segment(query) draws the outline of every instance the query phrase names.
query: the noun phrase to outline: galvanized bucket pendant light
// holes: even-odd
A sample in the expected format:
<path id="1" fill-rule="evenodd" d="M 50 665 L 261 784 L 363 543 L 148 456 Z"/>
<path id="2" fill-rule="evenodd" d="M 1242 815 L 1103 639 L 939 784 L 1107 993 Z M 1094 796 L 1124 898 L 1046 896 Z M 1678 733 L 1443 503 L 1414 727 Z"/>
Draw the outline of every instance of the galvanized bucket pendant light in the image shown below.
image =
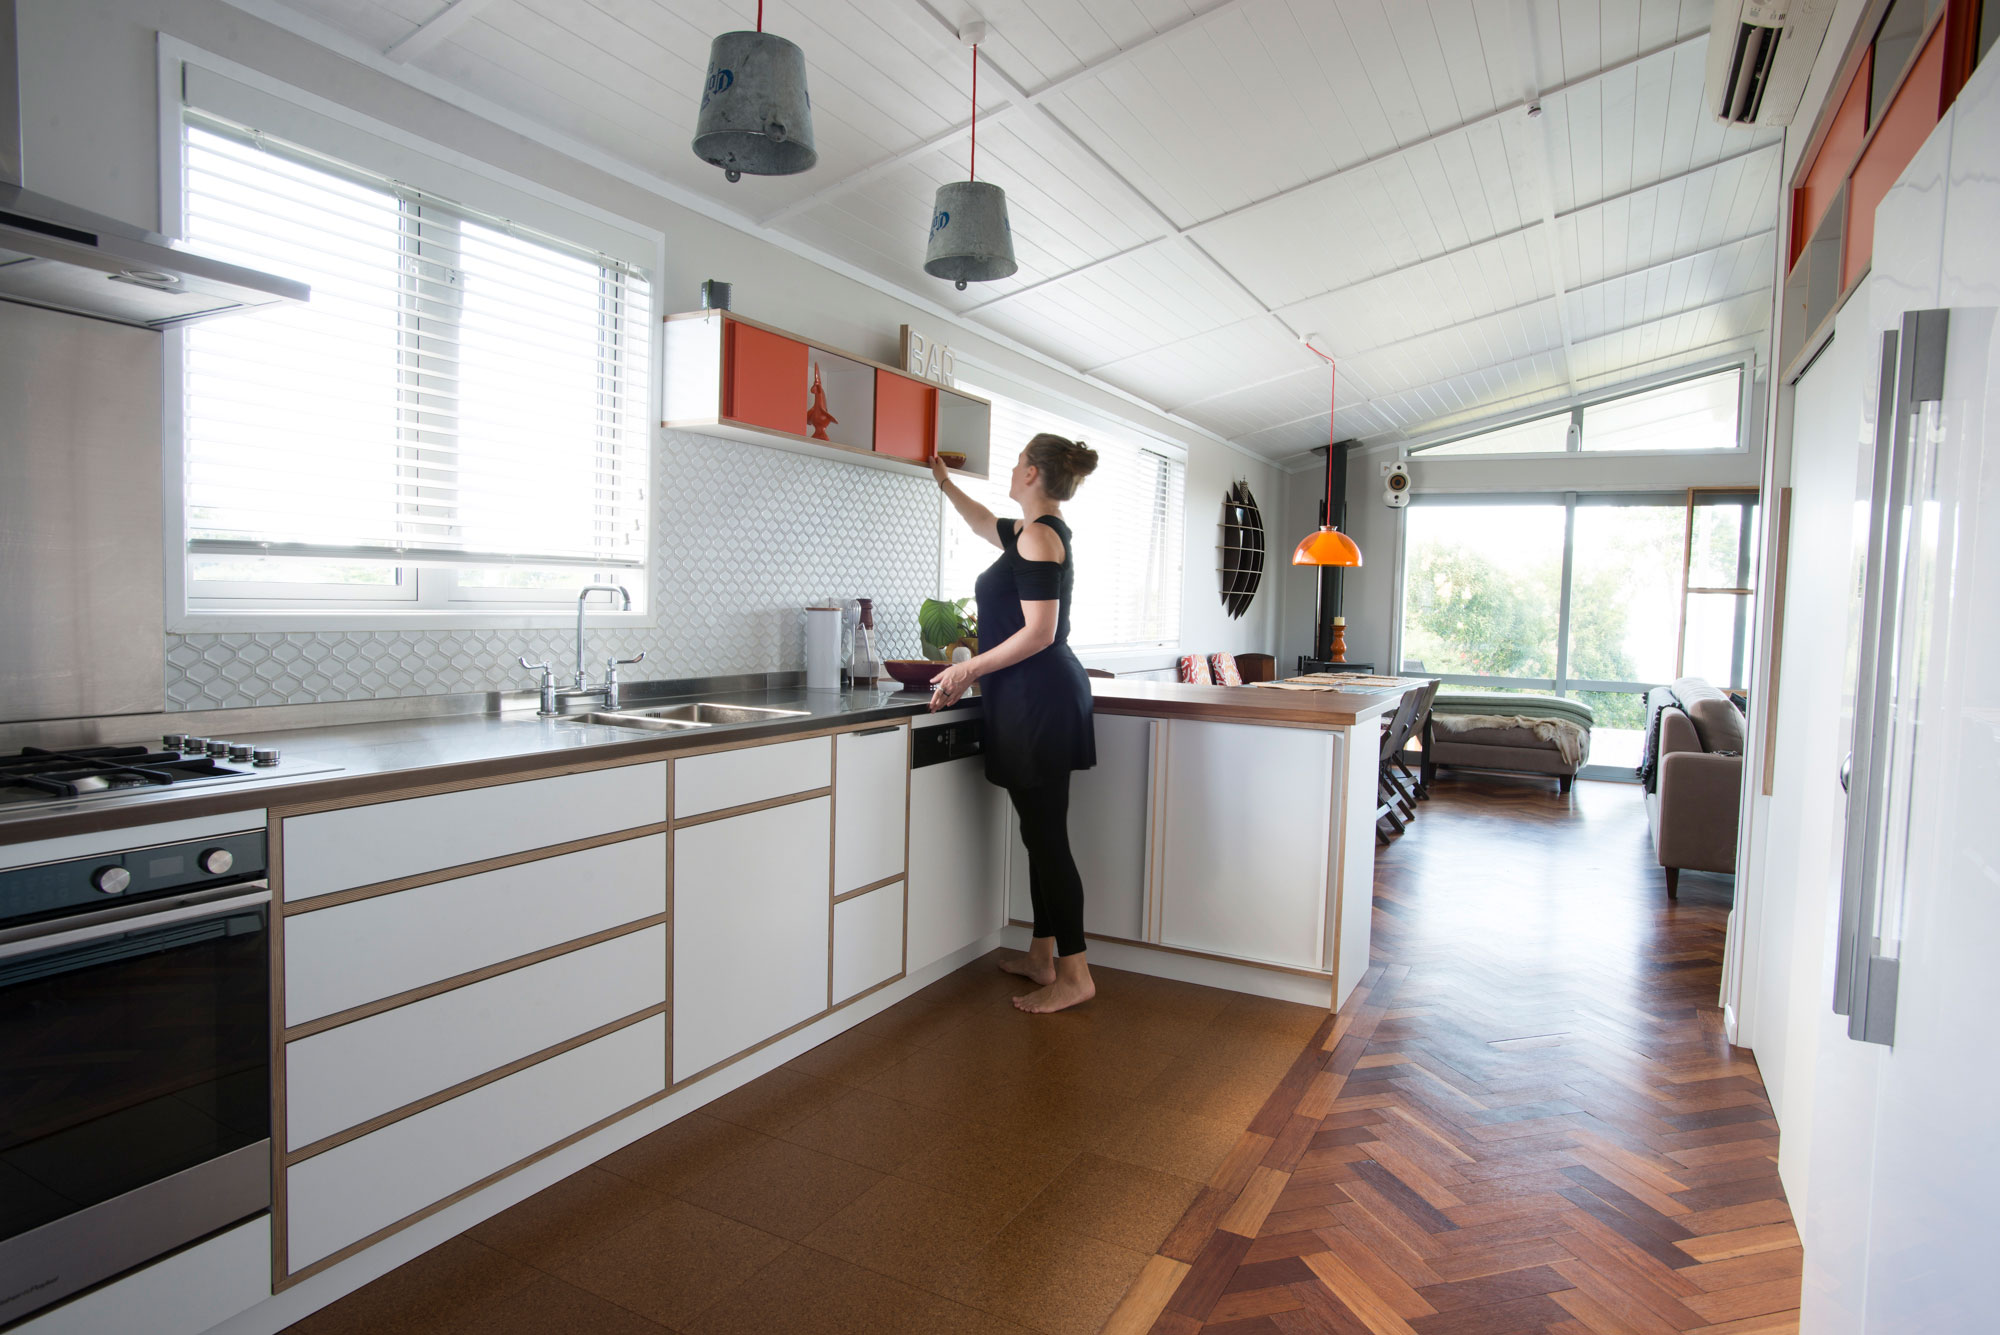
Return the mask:
<path id="1" fill-rule="evenodd" d="M 730 183 L 744 175 L 781 176 L 807 171 L 817 163 L 802 49 L 786 39 L 763 32 L 763 6 L 758 2 L 758 31 L 729 31 L 714 38 L 692 148 L 702 160 L 723 168 Z"/>
<path id="2" fill-rule="evenodd" d="M 970 23 L 961 33 L 961 40 L 972 47 L 973 61 L 971 140 L 967 181 L 943 184 L 937 191 L 924 268 L 930 275 L 954 281 L 956 289 L 964 290 L 969 282 L 1006 278 L 1017 272 L 1004 191 L 997 185 L 975 181 L 978 47 L 986 32 L 985 23 Z"/>

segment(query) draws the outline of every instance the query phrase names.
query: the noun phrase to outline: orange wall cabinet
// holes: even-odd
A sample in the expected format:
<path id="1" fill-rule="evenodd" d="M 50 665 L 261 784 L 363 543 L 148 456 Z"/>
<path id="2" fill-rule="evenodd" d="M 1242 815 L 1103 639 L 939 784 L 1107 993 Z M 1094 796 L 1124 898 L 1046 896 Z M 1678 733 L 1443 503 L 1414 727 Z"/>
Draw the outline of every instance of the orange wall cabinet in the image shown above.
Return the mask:
<path id="1" fill-rule="evenodd" d="M 934 385 L 878 369 L 876 373 L 876 407 L 874 448 L 877 452 L 926 463 L 934 451 L 937 389 Z"/>
<path id="2" fill-rule="evenodd" d="M 965 453 L 967 475 L 986 478 L 990 455 L 991 404 L 983 398 L 909 375 L 900 370 L 727 312 L 703 311 L 667 316 L 664 336 L 663 426 L 672 429 L 742 440 L 802 453 L 906 472 L 922 471 L 938 449 Z M 813 406 L 813 369 L 820 370 L 824 403 L 831 418 L 819 436 L 807 417 Z"/>

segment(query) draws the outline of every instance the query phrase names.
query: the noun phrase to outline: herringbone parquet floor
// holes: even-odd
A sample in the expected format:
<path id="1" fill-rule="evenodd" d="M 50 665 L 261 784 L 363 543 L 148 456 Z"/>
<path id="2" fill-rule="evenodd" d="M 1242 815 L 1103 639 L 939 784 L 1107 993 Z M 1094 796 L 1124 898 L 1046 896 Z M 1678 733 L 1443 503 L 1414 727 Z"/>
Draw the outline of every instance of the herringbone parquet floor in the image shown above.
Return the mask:
<path id="1" fill-rule="evenodd" d="M 1801 1250 L 1774 1166 L 1778 1132 L 1753 1059 L 1724 1041 L 1716 999 L 1731 885 L 1726 878 L 1684 875 L 1679 901 L 1669 901 L 1651 853 L 1637 786 L 1580 782 L 1568 801 L 1541 787 L 1462 778 L 1441 782 L 1411 831 L 1379 854 L 1373 943 L 1376 965 L 1348 1005 L 1327 1020 L 1105 1327 L 1113 1335 L 1365 1335 L 1675 1335 L 1765 1335 L 1796 1331 Z"/>

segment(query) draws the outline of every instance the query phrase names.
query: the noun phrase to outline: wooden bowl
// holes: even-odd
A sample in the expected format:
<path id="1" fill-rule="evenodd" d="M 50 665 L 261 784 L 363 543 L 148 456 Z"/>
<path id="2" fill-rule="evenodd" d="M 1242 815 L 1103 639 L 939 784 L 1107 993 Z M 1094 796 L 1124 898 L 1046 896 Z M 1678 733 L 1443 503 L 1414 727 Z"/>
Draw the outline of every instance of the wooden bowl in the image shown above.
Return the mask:
<path id="1" fill-rule="evenodd" d="M 929 690 L 936 677 L 948 667 L 947 663 L 923 659 L 917 660 L 886 660 L 883 665 L 886 672 L 894 679 L 901 683 L 905 690 L 914 691 Z"/>
<path id="2" fill-rule="evenodd" d="M 956 470 L 965 468 L 969 458 L 964 452 L 950 451 L 940 451 L 935 454 L 937 458 L 945 463 L 947 467 Z"/>

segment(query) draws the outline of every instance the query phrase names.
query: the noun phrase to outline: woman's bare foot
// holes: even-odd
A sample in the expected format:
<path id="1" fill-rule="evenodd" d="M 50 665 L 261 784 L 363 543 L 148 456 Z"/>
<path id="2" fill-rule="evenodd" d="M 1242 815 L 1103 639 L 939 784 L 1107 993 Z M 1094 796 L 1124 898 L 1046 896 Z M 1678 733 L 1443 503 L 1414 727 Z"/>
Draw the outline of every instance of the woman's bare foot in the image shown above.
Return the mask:
<path id="1" fill-rule="evenodd" d="M 1091 1000 L 1095 995 L 1094 984 L 1082 954 L 1060 957 L 1056 964 L 1054 979 L 1037 991 L 1012 999 L 1016 1008 L 1028 1013 L 1039 1014 L 1053 1013 Z"/>
<path id="2" fill-rule="evenodd" d="M 1026 978 L 1046 988 L 1057 980 L 1057 969 L 1052 938 L 1041 938 L 1034 941 L 1029 952 L 1016 958 L 1001 961 L 999 966 L 1002 971 Z"/>

